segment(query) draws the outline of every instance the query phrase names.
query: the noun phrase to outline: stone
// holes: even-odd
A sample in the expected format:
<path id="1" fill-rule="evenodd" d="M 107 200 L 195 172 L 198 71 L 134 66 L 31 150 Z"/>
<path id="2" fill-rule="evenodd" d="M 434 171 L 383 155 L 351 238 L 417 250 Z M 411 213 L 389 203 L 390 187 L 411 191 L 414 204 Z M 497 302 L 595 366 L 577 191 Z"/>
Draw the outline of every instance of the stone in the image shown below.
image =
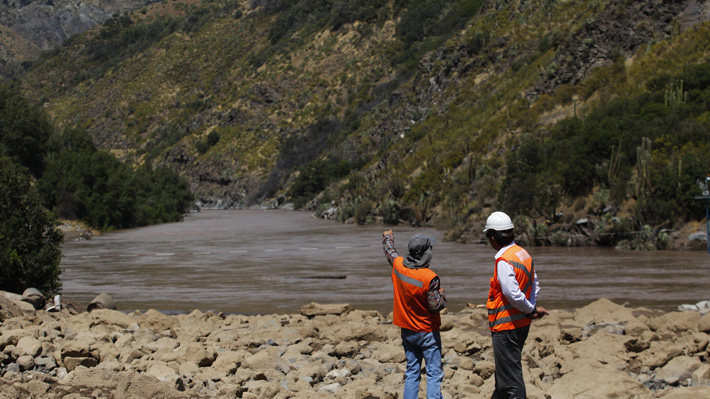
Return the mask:
<path id="1" fill-rule="evenodd" d="M 595 361 L 588 361 L 566 374 L 555 380 L 546 392 L 550 399 L 562 399 L 573 398 L 577 399 L 620 398 L 650 398 L 653 394 L 645 386 L 631 377 L 625 372 L 614 367 L 602 364 Z"/>
<path id="2" fill-rule="evenodd" d="M 706 363 L 702 363 L 692 374 L 691 377 L 691 384 L 694 386 L 702 385 L 703 386 L 710 386 L 710 365 Z"/>
<path id="3" fill-rule="evenodd" d="M 56 368 L 57 366 L 56 362 L 53 357 L 49 356 L 41 356 L 36 358 L 35 359 L 35 364 L 37 368 L 47 371 L 50 371 Z"/>
<path id="4" fill-rule="evenodd" d="M 355 341 L 344 341 L 336 345 L 334 349 L 334 354 L 340 358 L 345 357 L 353 357 L 359 350 L 359 344 Z"/>
<path id="5" fill-rule="evenodd" d="M 47 392 L 50 388 L 50 385 L 43 381 L 34 380 L 27 383 L 28 392 L 35 397 L 44 397 Z"/>
<path id="6" fill-rule="evenodd" d="M 494 374 L 495 368 L 495 364 L 493 361 L 481 360 L 476 362 L 474 367 L 473 372 L 478 375 L 483 379 L 487 379 Z"/>
<path id="7" fill-rule="evenodd" d="M 23 353 L 32 357 L 35 357 L 41 354 L 42 350 L 42 343 L 37 339 L 33 337 L 29 336 L 24 336 L 18 340 L 16 346 L 23 351 Z"/>
<path id="8" fill-rule="evenodd" d="M 616 304 L 605 298 L 602 298 L 588 305 L 574 311 L 574 317 L 576 321 L 586 325 L 595 325 L 610 324 L 627 323 L 636 319 L 630 309 Z"/>
<path id="9" fill-rule="evenodd" d="M 673 385 L 685 380 L 691 379 L 693 372 L 700 367 L 701 363 L 697 357 L 682 356 L 671 359 L 668 363 L 658 370 L 656 372 L 656 381 L 661 381 L 669 385 Z"/>
<path id="10" fill-rule="evenodd" d="M 175 328 L 179 324 L 178 320 L 174 317 L 169 316 L 162 313 L 154 309 L 150 309 L 144 314 L 140 317 L 139 322 L 139 326 L 147 328 L 156 333 Z"/>
<path id="11" fill-rule="evenodd" d="M 694 386 L 692 387 L 681 387 L 667 390 L 654 398 L 661 399 L 689 399 L 710 398 L 710 387 L 704 386 Z"/>
<path id="12" fill-rule="evenodd" d="M 105 293 L 101 293 L 91 301 L 87 307 L 87 311 L 91 312 L 98 309 L 109 309 L 116 310 L 117 308 L 114 300 L 109 294 Z"/>
<path id="13" fill-rule="evenodd" d="M 402 344 L 397 344 L 385 342 L 373 342 L 370 346 L 373 352 L 371 356 L 375 359 L 383 363 L 400 363 L 406 361 L 406 355 L 404 350 L 401 345 Z"/>
<path id="14" fill-rule="evenodd" d="M 0 349 L 3 349 L 9 345 L 15 346 L 21 338 L 28 335 L 27 331 L 23 329 L 5 329 L 0 336 Z M 0 299 L 2 296 L 2 291 L 0 291 Z"/>
<path id="15" fill-rule="evenodd" d="M 195 363 L 194 362 L 186 361 L 179 366 L 179 374 L 183 377 L 193 377 L 198 374 L 200 370 L 199 366 Z"/>
<path id="16" fill-rule="evenodd" d="M 67 357 L 73 357 L 77 358 L 82 357 L 87 357 L 91 355 L 90 348 L 90 343 L 84 340 L 69 341 L 65 346 L 61 348 L 61 356 L 62 360 Z"/>
<path id="17" fill-rule="evenodd" d="M 698 331 L 701 332 L 706 333 L 710 333 L 710 313 L 709 313 L 707 314 L 706 314 L 699 320 L 698 325 Z"/>
<path id="18" fill-rule="evenodd" d="M 71 372 L 78 367 L 81 366 L 89 368 L 94 367 L 98 364 L 97 360 L 91 357 L 65 357 L 63 361 L 67 371 Z"/>
<path id="19" fill-rule="evenodd" d="M 674 332 L 676 333 L 688 331 L 699 331 L 699 324 L 701 316 L 698 312 L 694 312 L 673 312 L 665 313 L 649 320 L 649 327 L 656 332 Z"/>
<path id="20" fill-rule="evenodd" d="M 26 288 L 22 295 L 22 301 L 29 303 L 33 306 L 35 310 L 39 310 L 44 308 L 46 301 L 46 297 L 38 290 L 34 288 Z"/>
<path id="21" fill-rule="evenodd" d="M 90 312 L 90 316 L 92 320 L 92 324 L 114 325 L 126 329 L 137 322 L 132 318 L 125 313 L 112 309 L 98 308 Z"/>
<path id="22" fill-rule="evenodd" d="M 215 360 L 217 356 L 214 350 L 211 346 L 206 346 L 202 344 L 193 342 L 187 345 L 185 352 L 185 360 L 187 361 L 196 363 L 199 367 L 206 367 L 211 365 Z"/>
<path id="23" fill-rule="evenodd" d="M 333 383 L 325 385 L 319 388 L 318 392 L 325 392 L 330 394 L 335 395 L 341 387 L 341 384 L 337 383 Z"/>
<path id="24" fill-rule="evenodd" d="M 301 307 L 301 314 L 308 317 L 312 317 L 320 315 L 341 315 L 349 312 L 353 310 L 352 306 L 348 304 L 320 304 L 313 302 L 310 303 Z"/>
<path id="25" fill-rule="evenodd" d="M 34 368 L 35 364 L 33 356 L 25 355 L 19 357 L 16 362 L 22 372 L 23 371 L 30 370 Z"/>
<path id="26" fill-rule="evenodd" d="M 224 372 L 226 374 L 233 374 L 241 364 L 245 357 L 245 351 L 228 351 L 226 352 L 220 353 L 215 361 L 212 365 L 212 368 L 218 371 Z"/>
<path id="27" fill-rule="evenodd" d="M 184 391 L 185 387 L 184 383 L 181 377 L 171 368 L 164 364 L 156 364 L 148 368 L 146 372 L 147 375 L 150 375 L 166 383 L 171 386 L 175 387 L 179 391 Z"/>
<path id="28" fill-rule="evenodd" d="M 631 321 L 624 326 L 624 334 L 631 336 L 637 337 L 642 336 L 645 331 L 650 331 L 650 328 L 645 324 L 638 321 Z"/>

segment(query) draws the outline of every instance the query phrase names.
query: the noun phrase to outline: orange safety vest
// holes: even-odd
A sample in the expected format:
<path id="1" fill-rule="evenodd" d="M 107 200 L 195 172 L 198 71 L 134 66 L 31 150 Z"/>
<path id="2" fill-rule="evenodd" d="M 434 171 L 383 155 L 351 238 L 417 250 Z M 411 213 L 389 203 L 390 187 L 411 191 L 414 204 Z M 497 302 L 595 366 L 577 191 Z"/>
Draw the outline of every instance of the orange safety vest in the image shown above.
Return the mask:
<path id="1" fill-rule="evenodd" d="M 438 275 L 428 268 L 410 269 L 403 265 L 404 257 L 398 257 L 393 261 L 392 278 L 394 292 L 393 323 L 397 326 L 418 332 L 427 332 L 438 331 L 441 323 L 439 314 L 430 312 L 428 308 L 428 291 L 432 280 Z"/>
<path id="2" fill-rule="evenodd" d="M 490 287 L 487 305 L 489 324 L 490 330 L 494 332 L 514 329 L 524 327 L 530 325 L 531 321 L 527 316 L 510 303 L 507 298 L 503 295 L 497 272 L 497 265 L 499 261 L 504 260 L 513 266 L 516 278 L 521 290 L 529 301 L 533 289 L 534 271 L 534 264 L 532 258 L 526 250 L 517 245 L 513 245 L 508 249 L 497 259 L 493 277 L 490 281 Z"/>

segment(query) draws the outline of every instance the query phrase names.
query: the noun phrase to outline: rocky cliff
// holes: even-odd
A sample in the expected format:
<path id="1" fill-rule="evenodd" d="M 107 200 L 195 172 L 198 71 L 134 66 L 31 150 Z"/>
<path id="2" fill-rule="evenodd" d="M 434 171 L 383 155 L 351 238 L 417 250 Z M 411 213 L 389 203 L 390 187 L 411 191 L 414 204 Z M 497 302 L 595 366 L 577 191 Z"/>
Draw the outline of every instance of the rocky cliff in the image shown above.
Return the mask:
<path id="1" fill-rule="evenodd" d="M 132 10 L 149 3 L 154 0 L 90 0 L 86 1 L 72 0 L 2 0 L 0 4 L 0 77 L 8 78 L 20 74 L 28 64 L 37 59 L 42 51 L 55 49 L 72 36 L 86 31 L 102 23 L 113 16 Z"/>

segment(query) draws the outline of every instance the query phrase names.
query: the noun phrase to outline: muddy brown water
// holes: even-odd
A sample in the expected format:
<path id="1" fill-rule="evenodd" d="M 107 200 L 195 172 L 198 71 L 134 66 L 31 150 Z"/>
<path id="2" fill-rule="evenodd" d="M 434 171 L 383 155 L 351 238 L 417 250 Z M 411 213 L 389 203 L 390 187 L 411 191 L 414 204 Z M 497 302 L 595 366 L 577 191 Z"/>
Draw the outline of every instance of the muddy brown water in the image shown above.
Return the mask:
<path id="1" fill-rule="evenodd" d="M 234 210 L 230 211 L 205 211 L 188 215 L 183 222 L 105 233 L 88 241 L 65 243 L 61 267 L 64 299 L 87 304 L 100 293 L 106 292 L 114 298 L 119 309 L 125 311 L 155 309 L 169 313 L 189 312 L 195 309 L 228 313 L 298 313 L 302 305 L 310 303 L 348 303 L 359 309 L 375 309 L 386 315 L 392 308 L 390 270 L 381 246 L 381 232 L 390 227 L 345 225 L 316 218 L 305 212 L 283 211 Z M 550 309 L 571 310 L 603 297 L 615 302 L 673 311 L 677 306 L 710 299 L 710 257 L 703 251 L 665 252 L 624 251 L 607 248 L 530 248 L 541 285 L 539 304 Z M 488 245 L 442 242 L 443 232 L 433 229 L 393 226 L 396 247 L 404 256 L 407 241 L 413 233 L 426 233 L 440 241 L 434 250 L 432 267 L 440 276 L 448 297 L 450 311 L 460 311 L 467 303 L 484 304 L 492 272 L 494 251 Z"/>

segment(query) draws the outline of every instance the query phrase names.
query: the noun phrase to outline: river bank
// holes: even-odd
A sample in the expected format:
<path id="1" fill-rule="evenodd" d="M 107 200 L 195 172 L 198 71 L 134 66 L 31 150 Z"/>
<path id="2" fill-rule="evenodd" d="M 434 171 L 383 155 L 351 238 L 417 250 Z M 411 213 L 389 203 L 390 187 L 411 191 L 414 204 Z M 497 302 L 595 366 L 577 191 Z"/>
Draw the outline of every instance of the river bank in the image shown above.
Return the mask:
<path id="1" fill-rule="evenodd" d="M 57 313 L 23 308 L 20 314 L 9 314 L 10 303 L 4 302 L 0 332 L 0 399 L 41 398 L 397 398 L 401 396 L 405 361 L 398 328 L 391 324 L 391 316 L 374 311 L 354 309 L 348 305 L 304 305 L 298 314 L 233 315 L 195 310 L 189 314 L 166 315 L 154 310 L 126 313 L 104 308 L 88 312 L 65 308 Z M 602 298 L 573 311 L 551 310 L 551 315 L 534 323 L 523 354 L 524 371 L 530 399 L 599 398 L 603 397 L 672 399 L 710 397 L 710 369 L 708 348 L 710 317 L 707 307 L 698 311 L 670 312 L 626 307 Z M 442 318 L 445 376 L 443 391 L 445 398 L 489 398 L 494 385 L 492 349 L 486 326 L 486 309 L 470 305 L 460 309 L 451 309 Z"/>

